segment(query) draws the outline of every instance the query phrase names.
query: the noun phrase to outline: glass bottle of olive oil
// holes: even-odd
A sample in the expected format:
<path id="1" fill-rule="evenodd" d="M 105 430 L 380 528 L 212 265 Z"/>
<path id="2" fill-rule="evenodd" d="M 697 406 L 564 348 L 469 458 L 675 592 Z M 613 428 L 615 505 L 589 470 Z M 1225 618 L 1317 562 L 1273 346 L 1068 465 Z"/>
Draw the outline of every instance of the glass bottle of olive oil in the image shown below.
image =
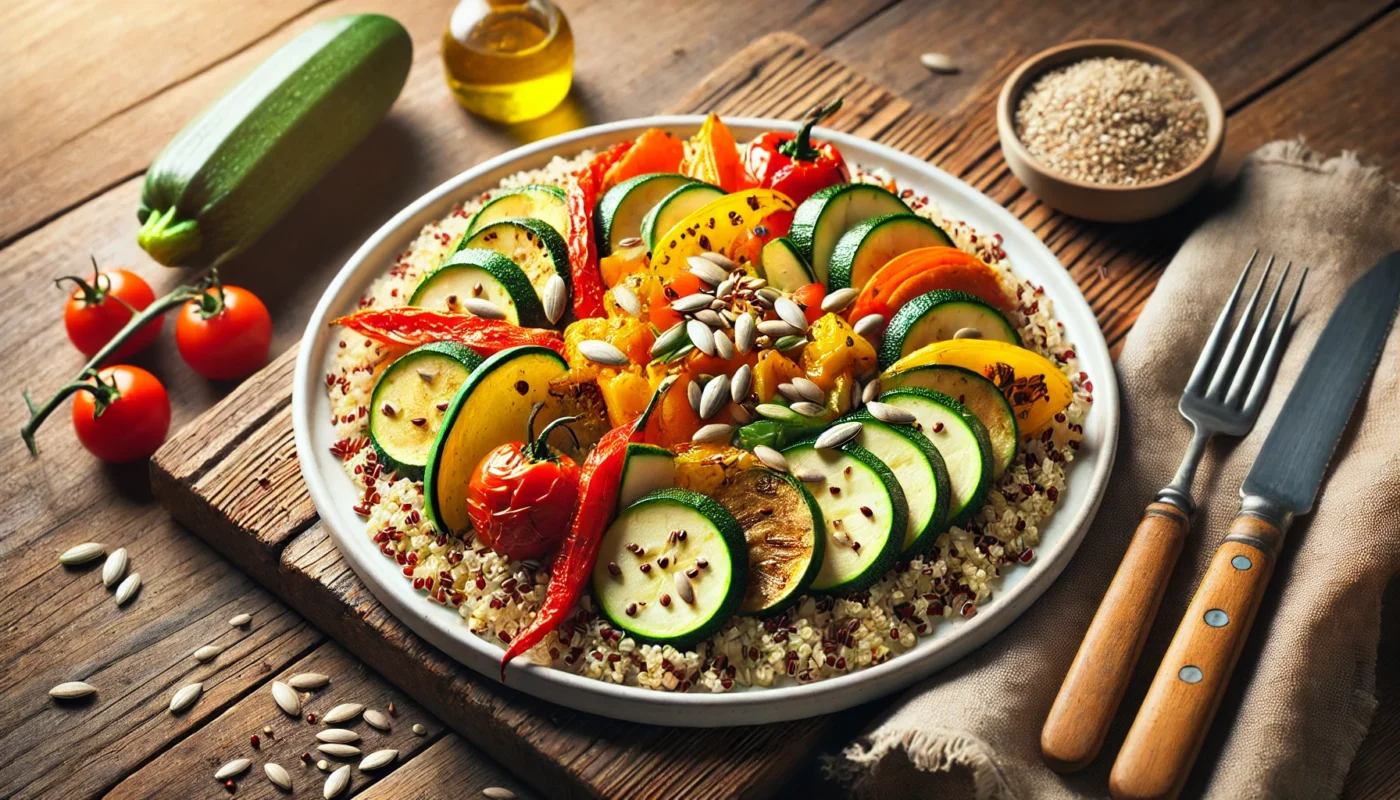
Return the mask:
<path id="1" fill-rule="evenodd" d="M 442 41 L 442 54 L 448 82 L 460 104 L 473 113 L 499 122 L 512 123 L 539 118 L 557 106 L 567 94 L 572 81 L 574 46 L 571 30 L 562 12 L 548 0 L 461 0 L 452 16 Z"/>

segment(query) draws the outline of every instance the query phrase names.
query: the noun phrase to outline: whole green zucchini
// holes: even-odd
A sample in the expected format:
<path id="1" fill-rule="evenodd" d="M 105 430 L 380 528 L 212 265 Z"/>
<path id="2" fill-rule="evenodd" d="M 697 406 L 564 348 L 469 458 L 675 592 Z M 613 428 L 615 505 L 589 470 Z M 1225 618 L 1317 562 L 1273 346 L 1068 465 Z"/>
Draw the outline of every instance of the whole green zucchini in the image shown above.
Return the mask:
<path id="1" fill-rule="evenodd" d="M 143 223 L 137 242 L 156 260 L 164 265 L 207 266 L 222 263 L 252 244 L 383 118 L 405 83 L 412 59 L 412 39 L 396 19 L 374 13 L 333 18 L 314 26 L 283 46 L 181 131 L 158 156 L 147 172 L 137 219 Z"/>

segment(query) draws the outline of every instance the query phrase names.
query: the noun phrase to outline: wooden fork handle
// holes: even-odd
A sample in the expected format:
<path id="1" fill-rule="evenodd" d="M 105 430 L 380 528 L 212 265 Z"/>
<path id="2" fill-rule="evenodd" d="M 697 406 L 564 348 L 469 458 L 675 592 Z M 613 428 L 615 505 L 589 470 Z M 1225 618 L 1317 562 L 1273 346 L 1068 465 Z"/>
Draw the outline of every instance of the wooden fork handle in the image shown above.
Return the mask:
<path id="1" fill-rule="evenodd" d="M 1235 518 L 1226 540 L 1219 547 L 1159 667 L 1143 703 L 1112 768 L 1109 785 L 1112 795 L 1120 800 L 1140 800 L 1177 797 L 1181 792 L 1221 701 L 1267 587 L 1283 531 L 1276 523 L 1243 513 Z"/>
<path id="2" fill-rule="evenodd" d="M 1190 526 L 1188 514 L 1174 505 L 1157 501 L 1149 505 L 1076 654 L 1042 729 L 1041 749 L 1044 760 L 1055 772 L 1068 773 L 1084 768 L 1096 757 L 1124 694 Z"/>

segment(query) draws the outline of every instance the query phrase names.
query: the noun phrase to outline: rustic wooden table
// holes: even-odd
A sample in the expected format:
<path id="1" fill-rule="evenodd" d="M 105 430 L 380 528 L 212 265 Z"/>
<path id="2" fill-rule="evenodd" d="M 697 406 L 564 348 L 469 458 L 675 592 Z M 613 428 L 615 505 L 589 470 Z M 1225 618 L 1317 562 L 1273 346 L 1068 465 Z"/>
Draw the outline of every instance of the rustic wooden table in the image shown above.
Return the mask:
<path id="1" fill-rule="evenodd" d="M 1183 55 L 1213 81 L 1230 115 L 1226 166 L 1263 141 L 1300 134 L 1322 152 L 1354 148 L 1400 178 L 1400 107 L 1390 100 L 1400 76 L 1400 16 L 1389 2 L 1183 3 L 1143 10 L 1130 0 L 1090 4 L 1002 2 L 950 4 L 883 0 L 681 3 L 652 0 L 561 0 L 579 41 L 576 88 L 566 105 L 537 123 L 507 128 L 475 121 L 456 108 L 442 81 L 437 46 L 451 0 L 373 2 L 402 21 L 415 39 L 415 69 L 391 116 L 259 246 L 226 271 L 266 300 L 276 323 L 275 353 L 293 345 L 326 281 L 373 228 L 412 198 L 473 163 L 529 140 L 589 123 L 654 113 L 673 104 L 711 70 L 762 33 L 790 29 L 928 113 L 968 151 L 996 149 L 987 111 L 1009 66 L 1035 50 L 1070 39 L 1109 35 L 1146 41 Z M 11 483 L 0 516 L 0 797 L 171 796 L 224 796 L 206 776 L 222 758 L 243 747 L 266 715 L 248 699 L 265 693 L 269 677 L 291 667 L 333 674 L 341 691 L 382 706 L 392 698 L 400 708 L 392 745 L 414 754 L 361 794 L 366 797 L 468 797 L 487 785 L 530 790 L 184 529 L 152 501 L 146 466 L 104 467 L 80 448 L 64 420 L 56 418 L 40 435 L 44 456 L 31 460 L 16 435 L 0 438 Z M 103 264 L 133 267 L 162 292 L 186 277 L 152 263 L 135 245 L 135 207 L 143 169 L 159 148 L 201 107 L 288 38 L 319 20 L 366 6 L 341 0 L 265 0 L 242 4 L 121 0 L 107 4 L 18 2 L 0 8 L 6 76 L 0 103 L 0 293 L 12 402 L 0 403 L 0 430 L 16 431 L 23 420 L 22 385 L 45 394 L 77 369 L 81 359 L 63 339 L 60 296 L 48 280 L 84 268 L 91 253 Z M 1145 224 L 1120 228 L 1053 227 L 1042 232 L 1074 272 L 1106 270 L 1088 291 L 1112 342 L 1120 340 L 1152 282 L 1114 271 L 1115 263 L 1164 265 L 1184 231 Z M 1391 606 L 1381 647 L 1380 706 L 1347 782 L 1348 797 L 1400 795 L 1400 617 Z M 219 685 L 186 716 L 170 716 L 163 672 L 196 646 L 229 631 L 225 620 L 239 612 L 255 613 L 259 623 L 226 654 Z M 61 569 L 54 556 L 71 544 L 91 539 L 126 544 L 148 583 L 136 605 L 120 611 L 90 572 Z M 158 374 L 171 390 L 176 426 L 188 422 L 230 390 L 194 376 L 166 341 L 135 360 Z M 102 694 L 86 715 L 52 713 L 47 688 L 100 667 L 108 677 Z M 920 52 L 951 53 L 961 72 L 935 77 L 917 65 Z M 942 164 L 978 184 L 983 163 Z M 1014 185 L 986 187 L 1005 203 L 1023 202 Z M 238 795 L 271 791 L 263 780 L 249 780 Z M 425 723 L 427 738 L 415 742 L 408 726 Z"/>

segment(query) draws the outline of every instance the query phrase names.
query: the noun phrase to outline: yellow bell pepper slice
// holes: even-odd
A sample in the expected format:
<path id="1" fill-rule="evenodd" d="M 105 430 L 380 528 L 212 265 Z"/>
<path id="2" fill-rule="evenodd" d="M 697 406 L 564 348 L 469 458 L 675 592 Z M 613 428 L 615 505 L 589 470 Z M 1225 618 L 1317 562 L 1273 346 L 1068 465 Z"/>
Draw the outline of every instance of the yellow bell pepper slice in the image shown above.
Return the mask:
<path id="1" fill-rule="evenodd" d="M 863 374 L 876 368 L 877 360 L 875 350 L 868 340 L 856 333 L 848 321 L 833 313 L 828 313 L 817 320 L 810 327 L 811 342 L 803 349 L 802 363 L 808 378 L 825 391 L 832 391 L 840 375 Z"/>
<path id="2" fill-rule="evenodd" d="M 651 256 L 651 271 L 666 280 L 685 268 L 687 258 L 706 252 L 722 252 L 728 249 L 742 233 L 773 213 L 794 210 L 795 204 L 786 195 L 769 189 L 751 189 L 721 197 L 697 210 L 679 222 L 661 238 Z"/>
<path id="3" fill-rule="evenodd" d="M 937 364 L 963 367 L 986 377 L 998 386 L 1011 405 L 1022 435 L 1033 435 L 1047 427 L 1056 415 L 1069 405 L 1073 397 L 1072 384 L 1055 363 L 1030 350 L 1003 342 L 989 340 L 953 339 L 929 344 L 903 357 L 886 370 L 882 380 L 887 389 L 899 386 L 898 374 L 918 366 Z"/>
<path id="4" fill-rule="evenodd" d="M 689 141 L 679 167 L 681 174 L 722 188 L 725 192 L 733 192 L 739 189 L 744 178 L 744 170 L 733 134 L 715 113 L 710 113 L 698 131 Z"/>

